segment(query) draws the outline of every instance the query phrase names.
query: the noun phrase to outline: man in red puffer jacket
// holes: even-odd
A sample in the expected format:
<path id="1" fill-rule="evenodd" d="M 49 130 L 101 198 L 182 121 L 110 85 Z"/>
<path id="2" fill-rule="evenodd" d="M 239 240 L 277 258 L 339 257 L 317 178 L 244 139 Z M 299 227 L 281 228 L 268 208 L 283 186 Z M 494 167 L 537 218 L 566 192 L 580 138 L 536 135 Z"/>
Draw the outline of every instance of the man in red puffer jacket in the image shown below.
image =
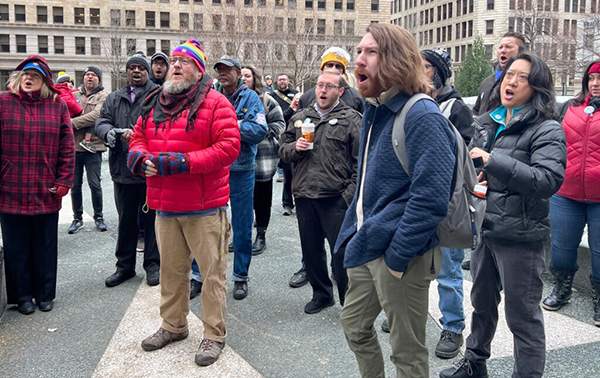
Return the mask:
<path id="1" fill-rule="evenodd" d="M 235 110 L 226 97 L 211 88 L 212 80 L 205 72 L 206 56 L 200 42 L 189 40 L 171 52 L 167 79 L 163 86 L 151 92 L 145 101 L 130 144 L 128 166 L 132 173 L 147 176 L 147 203 L 150 208 L 156 210 L 156 235 L 160 253 L 161 300 L 160 313 L 163 321 L 159 331 L 142 341 L 142 348 L 147 351 L 157 350 L 172 342 L 188 337 L 187 315 L 189 311 L 189 275 L 192 256 L 199 264 L 204 281 L 201 297 L 204 336 L 194 360 L 199 366 L 208 366 L 217 360 L 224 346 L 226 333 L 225 326 L 227 247 L 230 231 L 225 209 L 230 194 L 229 183 L 230 166 L 238 157 L 240 149 L 240 135 Z"/>

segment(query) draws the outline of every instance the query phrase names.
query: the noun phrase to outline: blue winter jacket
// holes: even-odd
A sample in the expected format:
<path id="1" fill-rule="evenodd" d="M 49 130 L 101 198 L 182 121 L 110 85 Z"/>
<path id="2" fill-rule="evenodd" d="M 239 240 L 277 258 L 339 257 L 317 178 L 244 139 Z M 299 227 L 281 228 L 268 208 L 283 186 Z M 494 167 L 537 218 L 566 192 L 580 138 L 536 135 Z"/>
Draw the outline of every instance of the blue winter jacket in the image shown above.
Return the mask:
<path id="1" fill-rule="evenodd" d="M 230 96 L 226 96 L 235 108 L 240 129 L 241 141 L 241 148 L 239 156 L 231 167 L 231 171 L 248 171 L 255 170 L 256 164 L 255 160 L 257 151 L 257 144 L 261 142 L 267 134 L 268 128 L 263 104 L 256 92 L 250 89 L 244 84 L 240 84 L 235 92 Z M 214 87 L 222 93 L 223 89 L 218 83 Z"/>
<path id="2" fill-rule="evenodd" d="M 395 271 L 404 272 L 411 259 L 424 253 L 437 245 L 436 227 L 447 213 L 455 161 L 456 140 L 445 117 L 441 114 L 437 105 L 430 100 L 419 100 L 407 115 L 405 127 L 405 137 L 407 154 L 412 174 L 410 178 L 403 170 L 394 152 L 391 136 L 394 119 L 408 99 L 408 95 L 392 90 L 367 104 L 360 136 L 359 173 L 357 188 L 352 202 L 347 212 L 337 240 L 335 251 L 346 245 L 344 267 L 350 268 L 362 265 L 383 255 L 387 266 Z M 366 166 L 363 195 L 363 226 L 357 231 L 356 209 L 359 190 L 362 182 L 365 146 L 368 133 L 372 129 Z"/>

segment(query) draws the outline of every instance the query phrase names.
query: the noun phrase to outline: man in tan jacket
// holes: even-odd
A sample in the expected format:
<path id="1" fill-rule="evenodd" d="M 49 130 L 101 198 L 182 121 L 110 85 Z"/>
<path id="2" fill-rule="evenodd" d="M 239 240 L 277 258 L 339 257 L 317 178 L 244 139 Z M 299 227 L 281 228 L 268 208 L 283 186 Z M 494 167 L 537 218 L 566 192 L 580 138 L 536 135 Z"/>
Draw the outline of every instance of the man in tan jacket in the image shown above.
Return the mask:
<path id="1" fill-rule="evenodd" d="M 76 150 L 75 181 L 71 194 L 74 219 L 68 230 L 69 235 L 79 231 L 83 226 L 83 209 L 82 194 L 83 172 L 85 167 L 88 184 L 91 191 L 95 225 L 98 230 L 102 232 L 107 231 L 107 227 L 104 221 L 102 212 L 103 208 L 101 181 L 101 172 L 102 152 L 106 151 L 106 146 L 94 133 L 95 120 L 99 117 L 101 108 L 108 94 L 101 84 L 102 72 L 98 67 L 90 66 L 85 69 L 80 101 L 83 111 L 81 115 L 71 119 L 73 124 Z"/>

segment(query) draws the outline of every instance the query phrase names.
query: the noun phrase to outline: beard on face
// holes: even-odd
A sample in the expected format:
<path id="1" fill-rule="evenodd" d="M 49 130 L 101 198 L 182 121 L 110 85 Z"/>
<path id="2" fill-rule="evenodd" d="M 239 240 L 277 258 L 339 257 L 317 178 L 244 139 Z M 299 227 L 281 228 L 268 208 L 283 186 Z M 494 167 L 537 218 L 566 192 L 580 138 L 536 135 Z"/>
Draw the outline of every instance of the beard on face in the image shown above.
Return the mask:
<path id="1" fill-rule="evenodd" d="M 194 78 L 186 79 L 182 81 L 178 81 L 168 80 L 163 84 L 163 88 L 166 93 L 171 94 L 180 94 L 186 91 L 193 86 L 196 81 L 195 77 Z"/>

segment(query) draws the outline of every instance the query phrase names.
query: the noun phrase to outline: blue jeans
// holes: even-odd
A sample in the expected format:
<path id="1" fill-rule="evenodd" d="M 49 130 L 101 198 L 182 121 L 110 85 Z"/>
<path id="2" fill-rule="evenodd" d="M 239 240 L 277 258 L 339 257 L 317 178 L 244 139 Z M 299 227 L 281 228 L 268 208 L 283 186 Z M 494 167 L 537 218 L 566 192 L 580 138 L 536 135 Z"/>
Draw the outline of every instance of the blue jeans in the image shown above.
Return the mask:
<path id="1" fill-rule="evenodd" d="M 198 282 L 202 282 L 202 276 L 198 265 L 195 259 L 193 259 L 192 262 L 192 266 L 191 279 L 196 281 Z"/>
<path id="2" fill-rule="evenodd" d="M 463 301 L 463 275 L 461 265 L 464 258 L 464 250 L 460 249 L 446 248 L 442 248 L 442 257 L 441 268 L 437 278 L 438 284 L 439 304 L 439 308 L 442 314 L 440 321 L 443 329 L 449 331 L 460 334 L 465 329 Z"/>
<path id="3" fill-rule="evenodd" d="M 255 170 L 249 171 L 231 171 L 230 176 L 230 201 L 231 205 L 234 254 L 234 268 L 233 277 L 234 281 L 247 281 L 249 267 L 252 255 L 252 235 L 253 213 L 253 196 L 255 177 Z"/>
<path id="4" fill-rule="evenodd" d="M 574 273 L 578 270 L 577 259 L 578 248 L 582 237 L 585 225 L 588 225 L 588 238 L 591 254 L 592 271 L 591 276 L 592 282 L 600 285 L 600 203 L 588 203 L 572 200 L 555 194 L 550 201 L 551 245 L 551 270 L 569 273 Z"/>

